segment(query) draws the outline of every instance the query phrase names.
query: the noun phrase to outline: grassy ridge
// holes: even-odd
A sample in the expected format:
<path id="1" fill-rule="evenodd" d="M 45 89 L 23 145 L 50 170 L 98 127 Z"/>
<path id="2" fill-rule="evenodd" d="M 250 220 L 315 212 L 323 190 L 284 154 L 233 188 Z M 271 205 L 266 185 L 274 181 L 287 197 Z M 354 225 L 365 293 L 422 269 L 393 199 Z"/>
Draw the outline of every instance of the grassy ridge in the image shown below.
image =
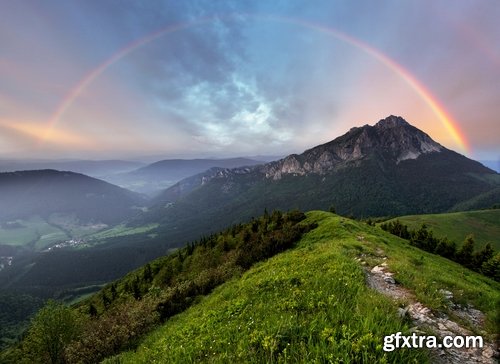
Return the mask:
<path id="1" fill-rule="evenodd" d="M 318 227 L 304 236 L 296 248 L 278 255 L 252 268 L 239 279 L 235 279 L 221 286 L 198 304 L 169 320 L 146 338 L 137 350 L 108 359 L 108 363 L 190 362 L 320 362 L 339 360 L 346 362 L 392 362 L 397 363 L 426 362 L 429 354 L 422 350 L 401 350 L 386 354 L 382 349 L 382 336 L 399 331 L 408 332 L 409 324 L 397 316 L 397 304 L 367 287 L 362 267 L 354 258 L 361 256 L 372 266 L 386 260 L 399 283 L 415 292 L 417 299 L 435 310 L 446 311 L 446 305 L 438 289 L 450 289 L 460 301 L 469 302 L 487 314 L 487 328 L 492 334 L 498 320 L 495 309 L 500 301 L 500 285 L 441 257 L 428 254 L 377 228 L 327 213 L 318 211 L 308 213 L 307 223 L 318 223 Z"/>
<path id="2" fill-rule="evenodd" d="M 406 225 L 411 229 L 418 229 L 422 224 L 426 224 L 434 233 L 435 236 L 440 238 L 447 237 L 452 241 L 454 241 L 460 246 L 463 242 L 466 236 L 470 234 L 474 234 L 474 239 L 477 243 L 476 248 L 482 248 L 486 243 L 491 242 L 496 251 L 500 250 L 500 209 L 487 210 L 473 211 L 449 213 L 421 215 L 413 215 L 398 217 L 397 220 Z"/>

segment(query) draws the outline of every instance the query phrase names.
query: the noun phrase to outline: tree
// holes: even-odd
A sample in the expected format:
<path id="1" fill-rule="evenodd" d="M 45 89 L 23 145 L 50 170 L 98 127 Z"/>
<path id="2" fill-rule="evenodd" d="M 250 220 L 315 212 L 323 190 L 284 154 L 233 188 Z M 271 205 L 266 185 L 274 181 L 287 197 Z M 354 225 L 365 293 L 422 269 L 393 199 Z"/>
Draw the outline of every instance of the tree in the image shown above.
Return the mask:
<path id="1" fill-rule="evenodd" d="M 147 263 L 144 269 L 143 274 L 143 280 L 149 283 L 150 282 L 152 281 L 153 277 L 153 276 L 150 264 L 148 263 Z M 190 253 L 188 247 L 188 255 L 191 255 L 192 253 L 192 249 Z"/>
<path id="2" fill-rule="evenodd" d="M 464 266 L 469 268 L 473 268 L 473 255 L 474 247 L 475 243 L 472 235 L 468 235 L 470 236 L 467 236 L 461 248 L 457 251 L 456 256 L 456 261 Z"/>
<path id="3" fill-rule="evenodd" d="M 88 312 L 91 317 L 96 317 L 98 313 L 96 308 L 91 302 L 89 306 Z"/>
<path id="4" fill-rule="evenodd" d="M 500 253 L 497 253 L 487 261 L 482 264 L 481 270 L 483 274 L 496 280 L 500 282 Z"/>
<path id="5" fill-rule="evenodd" d="M 440 239 L 437 245 L 436 246 L 434 253 L 452 260 L 456 253 L 456 247 L 455 243 L 450 241 L 447 237 Z"/>
<path id="6" fill-rule="evenodd" d="M 102 302 L 105 309 L 106 310 L 110 306 L 111 302 L 110 298 L 107 295 L 105 291 L 103 291 L 102 296 Z"/>
<path id="7" fill-rule="evenodd" d="M 415 246 L 421 249 L 428 251 L 433 252 L 435 248 L 435 243 L 432 232 L 428 230 L 426 225 L 422 224 L 420 228 L 411 234 L 410 243 Z"/>
<path id="8" fill-rule="evenodd" d="M 142 295 L 141 290 L 139 285 L 139 281 L 136 276 L 132 283 L 132 292 L 135 299 L 137 300 L 141 299 Z"/>
<path id="9" fill-rule="evenodd" d="M 111 300 L 113 300 L 114 301 L 117 297 L 116 285 L 117 284 L 113 283 L 110 288 L 111 294 Z"/>
<path id="10" fill-rule="evenodd" d="M 27 351 L 32 355 L 34 362 L 53 363 L 51 364 L 63 363 L 63 355 L 65 347 L 74 339 L 78 336 L 81 328 L 79 319 L 76 313 L 69 308 L 50 299 L 45 306 L 40 310 L 32 321 L 25 343 Z"/>
<path id="11" fill-rule="evenodd" d="M 476 270 L 480 270 L 483 264 L 489 260 L 494 256 L 495 252 L 493 248 L 491 243 L 487 243 L 482 250 L 474 254 L 473 257 L 474 266 Z"/>

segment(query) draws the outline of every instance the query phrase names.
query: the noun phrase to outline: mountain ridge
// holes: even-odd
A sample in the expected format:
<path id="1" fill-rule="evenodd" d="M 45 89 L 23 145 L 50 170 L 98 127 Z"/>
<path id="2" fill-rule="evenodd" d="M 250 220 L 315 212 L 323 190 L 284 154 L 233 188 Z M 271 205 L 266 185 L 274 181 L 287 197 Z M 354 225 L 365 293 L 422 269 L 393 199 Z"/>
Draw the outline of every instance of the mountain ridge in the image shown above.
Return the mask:
<path id="1" fill-rule="evenodd" d="M 227 182 L 223 188 L 227 193 L 235 184 L 234 180 L 246 177 L 256 183 L 264 179 L 278 181 L 288 176 L 297 177 L 315 176 L 326 177 L 358 168 L 362 165 L 373 170 L 374 174 L 380 174 L 379 180 L 388 180 L 388 186 L 395 181 L 395 175 L 402 172 L 406 175 L 411 174 L 412 166 L 423 164 L 420 168 L 425 168 L 434 163 L 444 164 L 447 169 L 452 165 L 458 169 L 460 173 L 499 176 L 496 172 L 466 157 L 448 149 L 436 142 L 427 134 L 413 126 L 400 117 L 392 115 L 379 121 L 373 126 L 367 125 L 352 128 L 346 133 L 331 141 L 306 150 L 300 154 L 292 154 L 280 160 L 256 166 L 233 168 L 214 168 L 183 180 L 163 192 L 155 201 L 159 203 L 171 203 L 216 179 L 223 180 Z M 478 192 L 484 193 L 491 189 L 486 188 Z M 396 214 L 405 213 L 399 210 Z M 426 159 L 428 163 L 420 163 Z M 434 174 L 441 173 L 436 170 Z M 439 179 L 445 179 L 444 175 Z"/>
<path id="2" fill-rule="evenodd" d="M 137 192 L 154 195 L 182 180 L 189 177 L 203 172 L 211 168 L 217 167 L 222 168 L 235 168 L 241 166 L 262 164 L 264 162 L 247 158 L 241 157 L 239 158 L 213 159 L 213 158 L 204 159 L 200 158 L 196 159 L 166 159 L 155 162 L 129 172 L 107 176 L 105 179 L 109 182 Z"/>
<path id="3" fill-rule="evenodd" d="M 74 213 L 85 222 L 95 220 L 109 223 L 116 223 L 132 216 L 134 207 L 145 203 L 144 198 L 136 193 L 95 178 L 79 173 L 49 169 L 0 173 L 0 206 L 9 206 L 9 209 L 0 210 L 0 220 L 9 220 L 28 217 L 34 215 L 49 215 L 53 213 Z"/>
<path id="4" fill-rule="evenodd" d="M 299 155 L 293 154 L 279 161 L 266 164 L 270 167 L 263 169 L 267 177 L 278 179 L 284 174 L 302 174 L 311 173 L 324 174 L 337 168 L 342 168 L 346 163 L 355 162 L 369 156 L 374 148 L 383 150 L 385 159 L 395 159 L 397 163 L 410 159 L 415 159 L 422 154 L 439 152 L 445 148 L 434 141 L 425 133 L 412 126 L 402 118 L 393 115 L 381 120 L 373 126 L 367 125 L 352 128 L 345 134 L 331 141 L 307 150 Z"/>

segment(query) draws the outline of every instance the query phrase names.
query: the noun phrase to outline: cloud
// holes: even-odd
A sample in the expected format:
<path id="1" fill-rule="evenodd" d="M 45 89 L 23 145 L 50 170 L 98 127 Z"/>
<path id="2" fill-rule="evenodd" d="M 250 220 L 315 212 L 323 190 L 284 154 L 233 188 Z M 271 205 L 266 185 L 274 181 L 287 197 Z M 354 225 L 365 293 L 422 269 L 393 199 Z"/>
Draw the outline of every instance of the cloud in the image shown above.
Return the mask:
<path id="1" fill-rule="evenodd" d="M 54 145 L 66 147 L 87 148 L 95 147 L 93 142 L 80 135 L 61 129 L 49 129 L 45 126 L 36 123 L 23 121 L 12 121 L 0 120 L 0 127 L 20 135 L 23 138 L 29 140 L 34 144 L 41 143 L 48 143 Z"/>
<path id="2" fill-rule="evenodd" d="M 402 5 L 395 0 L 379 5 L 369 1 L 304 2 L 296 1 L 229 1 L 193 0 L 164 2 L 146 1 L 63 2 L 48 0 L 43 5 L 29 1 L 7 3 L 0 15 L 0 117 L 4 120 L 18 120 L 24 129 L 8 127 L 9 142 L 4 136 L 2 147 L 5 151 L 29 147 L 35 130 L 46 124 L 54 110 L 79 81 L 118 51 L 161 29 L 184 24 L 176 31 L 165 34 L 135 49 L 105 69 L 81 94 L 62 116 L 49 144 L 65 149 L 59 140 L 74 140 L 82 149 L 110 148 L 177 152 L 231 154 L 243 151 L 253 154 L 299 151 L 337 136 L 352 126 L 375 121 L 385 116 L 382 112 L 403 114 L 412 122 L 438 135 L 440 131 L 431 112 L 386 69 L 364 52 L 329 35 L 290 22 L 271 20 L 267 15 L 298 18 L 322 27 L 332 27 L 359 38 L 394 59 L 434 93 L 447 110 L 455 117 L 473 145 L 484 146 L 498 154 L 497 119 L 500 110 L 495 98 L 500 76 L 495 59 L 500 53 L 497 46 L 500 33 L 496 24 L 500 9 L 481 7 L 470 2 L 457 0 L 451 9 L 442 4 L 423 6 L 415 2 Z"/>

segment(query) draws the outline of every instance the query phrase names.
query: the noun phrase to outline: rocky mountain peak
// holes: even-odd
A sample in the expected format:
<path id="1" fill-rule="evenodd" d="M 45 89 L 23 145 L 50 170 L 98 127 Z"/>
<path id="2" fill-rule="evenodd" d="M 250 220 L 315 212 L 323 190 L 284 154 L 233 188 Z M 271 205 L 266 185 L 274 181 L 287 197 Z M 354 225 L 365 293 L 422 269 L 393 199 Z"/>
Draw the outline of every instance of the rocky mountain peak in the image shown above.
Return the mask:
<path id="1" fill-rule="evenodd" d="M 390 116 L 380 121 L 373 127 L 375 129 L 380 142 L 379 146 L 384 154 L 388 157 L 392 157 L 398 163 L 404 160 L 411 159 L 415 159 L 422 154 L 441 151 L 444 148 L 425 133 L 411 125 L 402 118 L 397 116 Z"/>
<path id="2" fill-rule="evenodd" d="M 399 127 L 410 126 L 410 124 L 405 120 L 402 117 L 398 116 L 390 115 L 390 116 L 386 118 L 381 120 L 376 124 L 375 123 L 375 128 L 382 129 L 380 130 L 395 128 Z"/>
<path id="3" fill-rule="evenodd" d="M 268 178 L 279 179 L 285 174 L 302 175 L 310 173 L 323 174 L 339 169 L 367 158 L 377 158 L 382 160 L 386 163 L 399 163 L 405 160 L 418 158 L 422 154 L 441 151 L 443 147 L 432 139 L 425 133 L 414 127 L 401 117 L 392 115 L 372 125 L 352 128 L 345 134 L 328 143 L 313 148 L 300 155 L 291 155 L 279 161 L 270 163 L 262 167 L 263 171 Z"/>

